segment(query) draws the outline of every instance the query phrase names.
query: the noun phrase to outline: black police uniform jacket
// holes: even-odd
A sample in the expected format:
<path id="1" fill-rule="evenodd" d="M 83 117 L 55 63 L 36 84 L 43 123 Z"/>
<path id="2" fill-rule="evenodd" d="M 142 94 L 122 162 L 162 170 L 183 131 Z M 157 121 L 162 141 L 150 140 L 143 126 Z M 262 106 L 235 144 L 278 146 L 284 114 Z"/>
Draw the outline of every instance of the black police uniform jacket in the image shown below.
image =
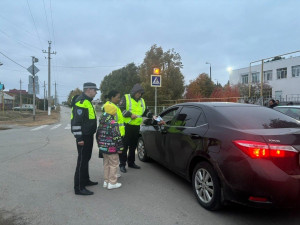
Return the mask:
<path id="1" fill-rule="evenodd" d="M 71 123 L 71 131 L 75 137 L 78 143 L 79 142 L 83 140 L 83 136 L 87 136 L 92 135 L 96 132 L 97 126 L 97 122 L 96 113 L 92 104 L 92 98 L 89 97 L 83 93 L 79 96 L 77 98 L 74 102 L 72 106 Z"/>

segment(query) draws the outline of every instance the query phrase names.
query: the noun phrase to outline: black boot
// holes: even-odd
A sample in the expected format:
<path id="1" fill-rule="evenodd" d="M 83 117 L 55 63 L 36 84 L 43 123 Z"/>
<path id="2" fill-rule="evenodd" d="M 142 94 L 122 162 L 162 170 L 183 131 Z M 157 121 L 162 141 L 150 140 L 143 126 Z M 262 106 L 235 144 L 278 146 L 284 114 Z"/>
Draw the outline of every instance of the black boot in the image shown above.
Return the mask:
<path id="1" fill-rule="evenodd" d="M 128 166 L 128 167 L 136 169 L 139 169 L 142 168 L 134 163 L 129 165 Z"/>
<path id="2" fill-rule="evenodd" d="M 86 185 L 87 186 L 91 186 L 99 184 L 97 183 L 99 182 L 94 182 L 89 180 Z"/>
<path id="3" fill-rule="evenodd" d="M 124 173 L 128 172 L 127 171 L 125 167 L 126 166 L 120 166 L 120 171 Z"/>
<path id="4" fill-rule="evenodd" d="M 75 189 L 75 194 L 78 195 L 93 195 L 94 193 L 90 191 L 85 188 L 81 188 L 83 189 Z"/>

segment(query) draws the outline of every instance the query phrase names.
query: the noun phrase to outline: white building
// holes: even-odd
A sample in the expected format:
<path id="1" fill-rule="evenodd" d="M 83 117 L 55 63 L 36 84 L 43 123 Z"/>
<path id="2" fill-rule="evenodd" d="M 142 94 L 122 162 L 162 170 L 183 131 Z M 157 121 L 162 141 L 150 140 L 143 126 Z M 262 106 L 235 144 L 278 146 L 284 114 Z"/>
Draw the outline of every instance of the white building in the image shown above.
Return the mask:
<path id="1" fill-rule="evenodd" d="M 294 57 L 265 62 L 263 64 L 263 82 L 269 84 L 272 88 L 272 97 L 281 101 L 300 101 L 300 56 Z M 229 80 L 231 85 L 234 85 L 240 83 L 244 84 L 249 85 L 249 83 L 261 83 L 261 64 L 257 65 L 251 65 L 251 72 L 252 76 L 249 78 L 249 67 L 233 70 L 231 71 Z"/>

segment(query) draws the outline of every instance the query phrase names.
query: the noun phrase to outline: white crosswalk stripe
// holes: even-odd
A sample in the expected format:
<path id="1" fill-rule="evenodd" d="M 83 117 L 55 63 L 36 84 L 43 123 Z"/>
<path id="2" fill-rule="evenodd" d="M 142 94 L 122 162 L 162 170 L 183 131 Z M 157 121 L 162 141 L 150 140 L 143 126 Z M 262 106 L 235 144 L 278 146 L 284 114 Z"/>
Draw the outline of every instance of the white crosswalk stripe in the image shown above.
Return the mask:
<path id="1" fill-rule="evenodd" d="M 43 125 L 41 126 L 33 129 L 30 131 L 34 131 L 42 129 L 48 126 L 49 125 Z"/>
<path id="2" fill-rule="evenodd" d="M 51 130 L 55 129 L 61 126 L 63 124 L 59 124 L 55 125 L 55 126 L 51 128 Z"/>
<path id="3" fill-rule="evenodd" d="M 69 124 L 63 129 L 71 129 L 71 125 Z"/>

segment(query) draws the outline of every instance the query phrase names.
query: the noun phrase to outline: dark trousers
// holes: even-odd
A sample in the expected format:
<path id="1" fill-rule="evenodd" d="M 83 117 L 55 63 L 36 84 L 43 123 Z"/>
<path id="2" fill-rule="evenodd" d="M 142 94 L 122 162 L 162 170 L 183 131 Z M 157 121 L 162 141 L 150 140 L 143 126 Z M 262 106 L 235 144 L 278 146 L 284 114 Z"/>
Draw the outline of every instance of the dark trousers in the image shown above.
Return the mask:
<path id="1" fill-rule="evenodd" d="M 125 124 L 125 135 L 123 139 L 124 149 L 122 152 L 123 153 L 119 155 L 120 163 L 119 167 L 124 166 L 126 166 L 126 160 L 128 163 L 128 165 L 130 165 L 134 164 L 135 160 L 135 152 L 137 145 L 137 144 L 139 137 L 140 126 L 138 125 L 133 125 Z M 128 158 L 127 156 L 128 148 L 129 150 Z"/>
<path id="2" fill-rule="evenodd" d="M 79 190 L 85 187 L 85 186 L 89 180 L 89 160 L 91 159 L 91 155 L 92 153 L 94 136 L 92 135 L 90 136 L 83 136 L 84 145 L 83 146 L 79 146 L 76 142 L 78 154 L 77 164 L 74 179 L 74 188 L 78 190 L 79 188 Z"/>

